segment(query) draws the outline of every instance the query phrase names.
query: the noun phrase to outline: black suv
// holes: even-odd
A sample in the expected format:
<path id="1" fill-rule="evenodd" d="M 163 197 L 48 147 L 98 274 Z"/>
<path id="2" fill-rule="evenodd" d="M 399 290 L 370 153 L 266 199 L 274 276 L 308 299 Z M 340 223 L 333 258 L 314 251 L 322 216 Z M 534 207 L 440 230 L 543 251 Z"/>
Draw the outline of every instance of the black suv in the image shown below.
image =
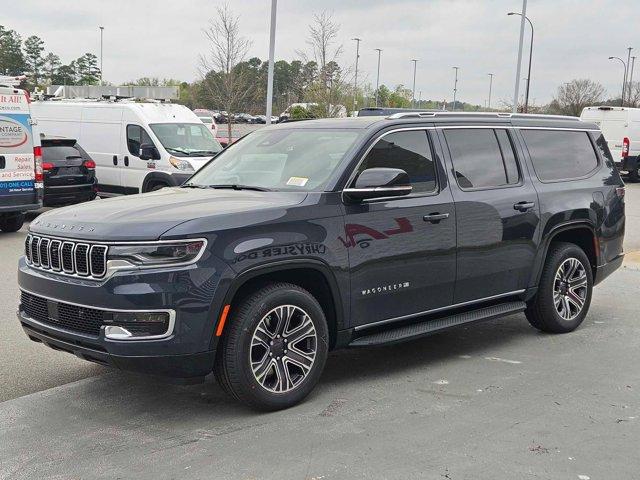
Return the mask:
<path id="1" fill-rule="evenodd" d="M 19 267 L 21 298 L 18 317 L 29 338 L 89 360 L 126 369 L 196 381 L 213 371 L 223 388 L 236 398 L 258 409 L 280 409 L 301 401 L 319 381 L 329 350 L 341 347 L 363 347 L 408 340 L 456 326 L 522 312 L 536 329 L 559 333 L 575 330 L 588 313 L 593 287 L 621 265 L 625 219 L 624 186 L 598 127 L 574 118 L 499 114 L 430 113 L 400 113 L 387 117 L 314 120 L 273 126 L 256 131 L 229 147 L 179 187 L 59 209 L 40 216 L 31 225 Z"/>
<path id="2" fill-rule="evenodd" d="M 96 164 L 82 148 L 75 139 L 49 136 L 42 136 L 41 140 L 42 152 L 42 165 L 44 176 L 44 206 L 51 206 L 67 205 L 96 199 L 97 184 L 95 173 Z"/>

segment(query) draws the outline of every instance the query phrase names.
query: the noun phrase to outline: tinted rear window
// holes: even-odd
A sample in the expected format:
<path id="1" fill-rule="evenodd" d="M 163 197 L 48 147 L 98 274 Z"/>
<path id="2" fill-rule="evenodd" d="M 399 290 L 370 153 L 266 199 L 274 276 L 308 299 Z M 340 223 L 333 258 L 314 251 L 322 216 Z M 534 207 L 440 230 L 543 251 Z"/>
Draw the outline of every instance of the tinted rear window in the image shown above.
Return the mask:
<path id="1" fill-rule="evenodd" d="M 523 130 L 522 133 L 529 151 L 536 174 L 541 181 L 550 181 L 574 179 L 586 176 L 596 169 L 598 162 L 596 154 L 587 132 L 539 130 Z"/>
<path id="2" fill-rule="evenodd" d="M 488 188 L 500 187 L 517 184 L 520 178 L 515 156 L 508 134 L 504 129 L 451 129 L 444 132 L 450 150 L 457 182 L 462 189 Z"/>
<path id="3" fill-rule="evenodd" d="M 70 146 L 43 146 L 42 153 L 43 161 L 47 161 L 50 162 L 58 160 L 64 160 L 68 157 L 75 157 L 82 156 L 81 152 L 75 148 Z"/>

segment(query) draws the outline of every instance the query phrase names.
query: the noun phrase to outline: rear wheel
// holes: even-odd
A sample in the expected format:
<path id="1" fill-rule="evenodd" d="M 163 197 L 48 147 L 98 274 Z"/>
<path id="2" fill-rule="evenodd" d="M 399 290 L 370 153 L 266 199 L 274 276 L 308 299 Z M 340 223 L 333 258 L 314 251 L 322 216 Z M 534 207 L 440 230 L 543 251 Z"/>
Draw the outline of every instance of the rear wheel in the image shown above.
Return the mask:
<path id="1" fill-rule="evenodd" d="M 640 181 L 640 172 L 638 167 L 635 168 L 630 170 L 629 171 L 629 178 L 632 182 L 636 183 Z"/>
<path id="2" fill-rule="evenodd" d="M 582 249 L 571 243 L 559 243 L 551 244 L 541 277 L 537 293 L 525 312 L 530 323 L 540 330 L 553 333 L 566 333 L 574 330 L 581 324 L 588 312 L 592 295 L 593 279 L 590 263 L 588 258 Z"/>
<path id="3" fill-rule="evenodd" d="M 18 214 L 7 215 L 0 217 L 0 230 L 8 233 L 17 231 L 21 229 L 24 223 L 25 216 L 22 212 Z"/>
<path id="4" fill-rule="evenodd" d="M 286 283 L 273 283 L 262 288 L 242 300 L 228 319 L 225 334 L 220 343 L 214 370 L 217 379 L 226 392 L 253 408 L 261 410 L 276 410 L 290 407 L 298 403 L 308 395 L 318 382 L 326 361 L 328 349 L 328 330 L 324 314 L 316 299 L 307 291 L 295 285 Z"/>

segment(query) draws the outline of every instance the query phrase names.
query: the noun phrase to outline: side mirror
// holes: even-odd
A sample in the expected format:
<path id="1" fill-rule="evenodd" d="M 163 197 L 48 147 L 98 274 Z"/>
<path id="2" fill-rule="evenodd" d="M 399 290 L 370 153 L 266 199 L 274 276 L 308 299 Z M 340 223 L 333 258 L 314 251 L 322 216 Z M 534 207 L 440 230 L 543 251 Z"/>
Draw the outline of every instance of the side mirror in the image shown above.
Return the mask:
<path id="1" fill-rule="evenodd" d="M 160 156 L 159 152 L 153 144 L 141 144 L 139 151 L 139 158 L 142 160 L 159 160 Z"/>
<path id="2" fill-rule="evenodd" d="M 412 188 L 408 174 L 403 169 L 387 168 L 373 168 L 362 171 L 357 178 L 353 187 L 347 188 L 343 191 L 344 196 L 355 201 L 359 201 L 367 199 L 387 197 L 404 196 L 411 193 Z"/>

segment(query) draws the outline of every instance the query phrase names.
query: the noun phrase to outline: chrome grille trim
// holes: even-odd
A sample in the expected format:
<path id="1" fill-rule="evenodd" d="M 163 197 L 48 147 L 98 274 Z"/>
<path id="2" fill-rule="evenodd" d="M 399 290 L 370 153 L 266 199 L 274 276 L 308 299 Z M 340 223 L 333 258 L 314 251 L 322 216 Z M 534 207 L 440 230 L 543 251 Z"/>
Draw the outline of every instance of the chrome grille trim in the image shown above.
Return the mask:
<path id="1" fill-rule="evenodd" d="M 25 258 L 28 265 L 32 267 L 65 275 L 86 278 L 102 278 L 106 275 L 108 246 L 103 244 L 94 244 L 90 243 L 29 234 L 25 240 Z"/>

